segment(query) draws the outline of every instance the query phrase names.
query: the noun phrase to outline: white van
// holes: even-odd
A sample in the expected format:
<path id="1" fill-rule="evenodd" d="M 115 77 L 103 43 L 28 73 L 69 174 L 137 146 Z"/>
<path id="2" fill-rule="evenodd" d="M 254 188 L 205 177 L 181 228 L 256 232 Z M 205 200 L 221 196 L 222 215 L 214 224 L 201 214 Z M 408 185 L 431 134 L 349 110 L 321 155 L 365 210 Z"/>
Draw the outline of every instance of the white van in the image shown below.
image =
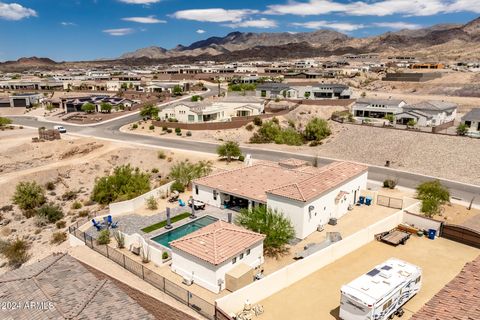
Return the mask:
<path id="1" fill-rule="evenodd" d="M 377 266 L 367 273 L 359 277 L 348 284 L 341 287 L 340 319 L 345 320 L 377 320 L 392 319 L 395 315 L 402 316 L 403 312 L 402 306 L 420 290 L 422 270 L 417 266 L 395 258 L 392 258 Z"/>
<path id="2" fill-rule="evenodd" d="M 57 130 L 61 133 L 65 133 L 68 131 L 62 126 L 54 126 L 53 129 L 56 130 Z"/>

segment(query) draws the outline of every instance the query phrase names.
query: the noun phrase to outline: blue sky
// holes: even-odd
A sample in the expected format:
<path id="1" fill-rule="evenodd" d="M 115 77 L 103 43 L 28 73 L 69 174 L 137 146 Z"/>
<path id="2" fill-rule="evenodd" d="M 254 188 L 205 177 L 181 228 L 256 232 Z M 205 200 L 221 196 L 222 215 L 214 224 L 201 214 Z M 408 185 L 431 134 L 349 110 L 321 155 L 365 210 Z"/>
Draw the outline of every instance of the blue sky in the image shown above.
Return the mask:
<path id="1" fill-rule="evenodd" d="M 222 0 L 18 0 L 12 1 L 0 0 L 0 61 L 11 60 L 26 56 L 49 57 L 58 61 L 86 60 L 117 57 L 123 53 L 152 45 L 171 48 L 179 44 L 186 44 L 212 36 L 223 36 L 232 31 L 271 32 L 300 32 L 328 28 L 359 37 L 363 37 L 405 28 L 413 29 L 440 23 L 465 23 L 480 16 L 480 0 L 283 0 L 244 0 L 240 1 Z"/>

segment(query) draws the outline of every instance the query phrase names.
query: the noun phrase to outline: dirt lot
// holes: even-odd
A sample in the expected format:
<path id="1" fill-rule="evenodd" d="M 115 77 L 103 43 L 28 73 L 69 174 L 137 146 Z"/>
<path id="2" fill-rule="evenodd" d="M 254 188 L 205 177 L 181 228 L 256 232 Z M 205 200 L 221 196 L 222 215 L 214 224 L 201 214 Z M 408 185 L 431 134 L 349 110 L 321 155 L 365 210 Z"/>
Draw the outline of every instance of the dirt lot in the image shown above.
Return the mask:
<path id="1" fill-rule="evenodd" d="M 89 199 L 94 183 L 95 178 L 110 173 L 115 166 L 129 164 L 142 170 L 150 172 L 159 170 L 151 175 L 151 186 L 156 187 L 161 183 L 161 179 L 167 176 L 174 162 L 188 159 L 193 160 L 213 160 L 215 169 L 226 167 L 225 163 L 216 161 L 216 156 L 164 150 L 167 159 L 158 159 L 158 148 L 141 148 L 124 144 L 107 142 L 88 138 L 78 138 L 68 135 L 62 135 L 62 140 L 36 143 L 31 142 L 32 137 L 36 136 L 36 130 L 26 129 L 0 131 L 0 191 L 0 208 L 7 206 L 0 213 L 0 239 L 6 239 L 25 238 L 31 245 L 31 257 L 28 263 L 34 262 L 54 252 L 66 250 L 67 242 L 56 245 L 49 244 L 53 233 L 59 231 L 65 231 L 65 228 L 57 229 L 55 225 L 39 226 L 35 218 L 26 219 L 16 205 L 11 209 L 7 207 L 12 204 L 11 199 L 17 184 L 22 181 L 35 181 L 43 186 L 48 182 L 54 182 L 55 188 L 46 192 L 47 201 L 55 202 L 61 206 L 65 215 L 64 220 L 68 226 L 80 217 L 93 213 L 102 213 L 106 210 L 91 203 Z M 72 205 L 76 200 L 82 204 L 81 209 L 73 209 Z M 5 261 L 0 260 L 0 272 L 6 272 Z M 67 192 L 73 192 L 75 198 L 71 199 L 64 198 Z"/>
<path id="2" fill-rule="evenodd" d="M 315 318 L 322 319 L 339 319 L 340 287 L 368 271 L 374 266 L 390 258 L 395 257 L 420 266 L 423 271 L 422 290 L 405 305 L 405 314 L 403 319 L 408 319 L 430 299 L 447 283 L 458 274 L 466 262 L 471 261 L 480 254 L 480 250 L 441 238 L 437 238 L 433 241 L 425 238 L 412 237 L 405 246 L 394 247 L 375 241 L 325 267 L 261 302 L 266 312 L 256 319 L 294 319 L 298 320 Z"/>

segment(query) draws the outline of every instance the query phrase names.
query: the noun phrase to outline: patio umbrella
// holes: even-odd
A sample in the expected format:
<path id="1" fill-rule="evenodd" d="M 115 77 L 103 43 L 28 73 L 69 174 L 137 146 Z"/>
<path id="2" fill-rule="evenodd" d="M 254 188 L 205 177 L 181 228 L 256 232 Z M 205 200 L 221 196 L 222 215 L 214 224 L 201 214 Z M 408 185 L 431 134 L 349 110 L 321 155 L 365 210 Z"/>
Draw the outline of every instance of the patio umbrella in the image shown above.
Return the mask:
<path id="1" fill-rule="evenodd" d="M 171 224 L 170 213 L 170 209 L 168 206 L 166 209 L 167 223 L 165 227 L 166 229 L 170 229 L 172 228 Z"/>
<path id="2" fill-rule="evenodd" d="M 191 214 L 190 218 L 192 219 L 196 218 L 195 213 L 195 207 L 193 197 L 190 197 L 191 210 Z"/>

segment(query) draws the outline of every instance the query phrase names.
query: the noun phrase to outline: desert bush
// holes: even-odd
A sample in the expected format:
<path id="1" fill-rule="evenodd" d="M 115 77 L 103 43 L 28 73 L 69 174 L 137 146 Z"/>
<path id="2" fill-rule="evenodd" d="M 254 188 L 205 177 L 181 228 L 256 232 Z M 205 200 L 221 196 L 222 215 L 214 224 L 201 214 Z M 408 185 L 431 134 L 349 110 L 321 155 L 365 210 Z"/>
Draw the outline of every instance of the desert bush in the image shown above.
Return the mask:
<path id="1" fill-rule="evenodd" d="M 167 131 L 168 129 L 168 127 L 164 126 L 162 126 L 162 131 Z"/>
<path id="2" fill-rule="evenodd" d="M 50 181 L 45 184 L 45 188 L 50 191 L 56 190 L 55 189 L 56 187 L 55 182 L 51 181 Z"/>
<path id="3" fill-rule="evenodd" d="M 41 228 L 47 226 L 49 223 L 46 217 L 42 216 L 35 216 L 34 221 L 34 225 L 39 228 Z"/>
<path id="4" fill-rule="evenodd" d="M 29 251 L 30 247 L 30 244 L 24 240 L 18 238 L 12 241 L 8 241 L 0 240 L 0 254 L 7 260 L 7 264 L 12 268 L 16 269 L 26 262 L 27 262 L 30 257 Z"/>
<path id="5" fill-rule="evenodd" d="M 21 182 L 17 184 L 15 192 L 12 199 L 13 203 L 17 205 L 23 211 L 26 216 L 31 216 L 32 210 L 42 205 L 46 202 L 45 193 L 44 189 L 39 185 L 35 182 Z"/>
<path id="6" fill-rule="evenodd" d="M 158 205 L 157 201 L 154 196 L 152 196 L 146 199 L 146 205 L 149 210 L 154 210 L 158 209 Z"/>
<path id="7" fill-rule="evenodd" d="M 181 193 L 185 192 L 185 186 L 181 183 L 177 181 L 176 181 L 171 185 L 170 189 L 172 192 L 175 191 L 177 191 Z"/>
<path id="8" fill-rule="evenodd" d="M 82 210 L 80 211 L 79 211 L 77 215 L 79 216 L 77 217 L 85 217 L 89 216 L 90 212 L 87 210 Z"/>
<path id="9" fill-rule="evenodd" d="M 258 116 L 256 116 L 253 120 L 254 125 L 259 126 L 261 126 L 263 122 L 261 118 Z"/>
<path id="10" fill-rule="evenodd" d="M 138 128 L 138 124 L 133 124 L 132 127 L 132 129 L 137 129 Z"/>
<path id="11" fill-rule="evenodd" d="M 149 130 L 155 130 L 155 126 L 154 125 L 150 125 L 149 128 Z"/>
<path id="12" fill-rule="evenodd" d="M 187 135 L 188 137 L 192 136 L 192 132 L 191 131 L 187 131 L 186 133 L 186 137 Z"/>
<path id="13" fill-rule="evenodd" d="M 239 161 L 243 162 L 245 160 L 245 156 L 243 154 L 239 156 L 238 159 Z"/>
<path id="14" fill-rule="evenodd" d="M 72 204 L 71 208 L 75 210 L 78 209 L 82 208 L 82 204 L 78 201 L 76 201 L 73 203 Z"/>
<path id="15" fill-rule="evenodd" d="M 251 124 L 247 124 L 249 125 L 246 125 L 245 129 L 248 131 L 253 131 L 254 130 L 254 126 Z"/>
<path id="16" fill-rule="evenodd" d="M 113 236 L 117 244 L 117 248 L 121 249 L 125 247 L 125 238 L 124 234 L 118 231 L 114 231 L 113 234 Z"/>
<path id="17" fill-rule="evenodd" d="M 462 123 L 463 124 L 458 125 L 456 129 L 456 133 L 459 135 L 463 136 L 466 135 L 469 130 L 469 128 L 466 124 Z"/>
<path id="18" fill-rule="evenodd" d="M 94 201 L 90 199 L 86 199 L 85 201 L 84 199 L 83 205 L 86 206 L 91 206 L 95 204 L 95 203 Z"/>
<path id="19" fill-rule="evenodd" d="M 323 119 L 319 118 L 313 118 L 313 119 L 309 121 L 305 128 L 305 139 L 309 141 L 320 141 L 327 137 L 331 134 L 331 129 L 330 129 L 327 121 Z"/>
<path id="20" fill-rule="evenodd" d="M 113 174 L 101 178 L 96 180 L 92 194 L 91 199 L 101 204 L 108 204 L 115 201 L 120 201 L 129 200 L 147 192 L 150 191 L 150 176 L 146 173 L 141 172 L 139 168 L 132 168 L 130 165 L 115 167 Z"/>
<path id="21" fill-rule="evenodd" d="M 158 158 L 159 159 L 165 159 L 166 157 L 166 153 L 162 150 L 160 150 L 160 152 L 159 150 L 157 154 Z"/>
<path id="22" fill-rule="evenodd" d="M 49 223 L 53 223 L 56 222 L 64 217 L 63 211 L 62 211 L 61 207 L 52 203 L 50 203 L 42 205 L 42 207 L 38 208 L 36 212 L 37 216 L 46 218 Z"/>
<path id="23" fill-rule="evenodd" d="M 50 242 L 52 244 L 59 244 L 67 240 L 67 234 L 68 233 L 64 232 L 59 231 L 61 232 L 56 232 L 52 234 L 52 238 Z"/>
<path id="24" fill-rule="evenodd" d="M 181 133 L 182 129 L 181 131 L 181 128 L 175 128 L 175 133 Z"/>
<path id="25" fill-rule="evenodd" d="M 169 258 L 169 256 L 168 252 L 164 251 L 162 254 L 162 259 L 165 260 Z"/>
<path id="26" fill-rule="evenodd" d="M 57 220 L 56 225 L 57 229 L 61 229 L 66 227 L 66 222 L 62 220 L 58 221 Z"/>
<path id="27" fill-rule="evenodd" d="M 5 205 L 1 207 L 0 210 L 2 212 L 8 212 L 13 211 L 13 205 Z"/>
<path id="28" fill-rule="evenodd" d="M 66 191 L 62 196 L 62 200 L 64 201 L 68 201 L 73 200 L 77 198 L 79 192 L 74 190 L 68 190 L 70 191 Z"/>
<path id="29" fill-rule="evenodd" d="M 10 125 L 12 122 L 12 120 L 8 118 L 2 117 L 0 117 L 0 127 L 5 127 L 3 126 Z"/>
<path id="30" fill-rule="evenodd" d="M 397 184 L 397 180 L 395 179 L 387 178 L 389 179 L 384 180 L 383 185 L 384 188 L 394 189 L 395 188 Z"/>
<path id="31" fill-rule="evenodd" d="M 102 245 L 106 245 L 110 243 L 110 231 L 108 230 L 102 230 L 100 232 L 96 241 L 97 241 L 97 244 Z"/>
<path id="32" fill-rule="evenodd" d="M 172 129 L 170 129 L 170 128 L 165 131 L 168 133 L 172 133 L 173 132 Z"/>
<path id="33" fill-rule="evenodd" d="M 152 168 L 151 171 L 151 173 L 157 174 L 159 171 L 159 169 L 157 168 Z"/>

